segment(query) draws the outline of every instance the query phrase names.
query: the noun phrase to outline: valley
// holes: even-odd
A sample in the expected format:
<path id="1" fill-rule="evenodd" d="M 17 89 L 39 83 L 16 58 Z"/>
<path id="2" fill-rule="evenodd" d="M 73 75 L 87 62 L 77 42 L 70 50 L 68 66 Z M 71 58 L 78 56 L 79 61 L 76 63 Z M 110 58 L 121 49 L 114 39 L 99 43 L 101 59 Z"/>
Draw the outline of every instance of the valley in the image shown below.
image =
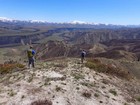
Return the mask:
<path id="1" fill-rule="evenodd" d="M 45 105 L 139 105 L 140 101 L 140 33 L 140 27 L 132 27 L 112 26 L 102 25 L 104 24 L 98 25 L 69 24 L 43 23 L 36 23 L 24 22 L 18 21 L 20 22 L 0 22 L 0 77 L 1 75 L 0 84 L 0 105 L 44 105 L 45 101 L 47 103 Z M 36 52 L 35 59 L 36 57 L 35 68 L 27 68 L 28 60 L 26 52 L 30 45 L 32 45 Z M 82 65 L 80 58 L 80 53 L 83 48 L 86 52 L 86 59 Z"/>

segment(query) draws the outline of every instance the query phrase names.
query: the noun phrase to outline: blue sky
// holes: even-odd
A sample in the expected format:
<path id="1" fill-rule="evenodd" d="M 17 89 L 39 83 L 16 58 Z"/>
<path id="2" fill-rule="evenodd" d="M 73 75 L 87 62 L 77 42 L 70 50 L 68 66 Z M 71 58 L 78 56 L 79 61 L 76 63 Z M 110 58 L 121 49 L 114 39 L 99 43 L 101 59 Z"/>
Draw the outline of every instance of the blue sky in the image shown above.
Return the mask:
<path id="1" fill-rule="evenodd" d="M 101 23 L 120 24 L 140 24 L 140 0 L 0 0 L 0 17 L 4 17 L 16 19 L 25 20 L 45 20 L 51 22 L 70 22 L 75 20 L 89 22 Z"/>

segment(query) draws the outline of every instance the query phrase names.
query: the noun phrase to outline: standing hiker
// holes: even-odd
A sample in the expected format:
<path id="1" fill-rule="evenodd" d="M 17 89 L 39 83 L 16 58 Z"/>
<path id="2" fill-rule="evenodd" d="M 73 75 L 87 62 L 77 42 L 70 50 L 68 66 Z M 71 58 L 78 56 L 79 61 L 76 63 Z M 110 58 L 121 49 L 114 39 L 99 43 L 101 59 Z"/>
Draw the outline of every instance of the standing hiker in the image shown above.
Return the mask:
<path id="1" fill-rule="evenodd" d="M 82 49 L 81 56 L 81 63 L 83 63 L 85 59 L 86 52 L 83 50 Z"/>
<path id="2" fill-rule="evenodd" d="M 31 64 L 33 68 L 35 67 L 34 64 L 35 60 L 34 55 L 35 57 L 35 50 L 33 50 L 33 46 L 29 46 L 31 47 L 27 50 L 28 59 L 28 63 L 29 69 Z"/>

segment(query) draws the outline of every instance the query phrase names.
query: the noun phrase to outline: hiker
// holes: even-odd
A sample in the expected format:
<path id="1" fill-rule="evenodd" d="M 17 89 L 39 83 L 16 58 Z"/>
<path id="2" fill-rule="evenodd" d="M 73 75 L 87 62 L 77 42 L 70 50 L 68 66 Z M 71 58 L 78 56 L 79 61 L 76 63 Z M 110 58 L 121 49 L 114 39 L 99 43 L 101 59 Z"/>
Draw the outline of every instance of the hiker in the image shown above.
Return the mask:
<path id="1" fill-rule="evenodd" d="M 86 52 L 83 50 L 82 49 L 81 56 L 81 63 L 83 63 L 85 58 Z"/>
<path id="2" fill-rule="evenodd" d="M 30 49 L 27 50 L 28 59 L 28 63 L 29 69 L 31 64 L 33 68 L 35 67 L 34 64 L 35 60 L 34 55 L 35 57 L 35 50 L 33 50 L 33 46 L 30 46 Z"/>

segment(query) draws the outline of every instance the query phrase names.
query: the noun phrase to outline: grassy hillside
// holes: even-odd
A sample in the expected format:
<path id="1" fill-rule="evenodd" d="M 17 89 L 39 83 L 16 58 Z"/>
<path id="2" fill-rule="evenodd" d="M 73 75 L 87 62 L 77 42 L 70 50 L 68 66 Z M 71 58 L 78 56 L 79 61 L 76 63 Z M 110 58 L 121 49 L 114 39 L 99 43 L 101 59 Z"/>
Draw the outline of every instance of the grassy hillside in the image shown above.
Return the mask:
<path id="1" fill-rule="evenodd" d="M 140 101 L 139 102 L 140 88 L 140 83 L 138 80 L 134 79 L 126 80 L 128 79 L 117 77 L 119 76 L 111 75 L 107 74 L 109 73 L 102 73 L 95 71 L 99 68 L 92 68 L 90 69 L 83 64 L 80 63 L 80 59 L 70 58 L 62 58 L 60 59 L 52 59 L 48 61 L 40 62 L 36 61 L 36 66 L 34 69 L 30 69 L 26 68 L 13 70 L 12 72 L 1 75 L 0 82 L 0 97 L 0 104 L 5 105 L 13 104 L 16 105 L 22 104 L 23 105 L 78 105 L 131 105 L 139 105 Z M 98 62 L 94 62 L 94 64 L 100 63 Z M 104 70 L 106 68 L 105 64 L 104 66 Z"/>

